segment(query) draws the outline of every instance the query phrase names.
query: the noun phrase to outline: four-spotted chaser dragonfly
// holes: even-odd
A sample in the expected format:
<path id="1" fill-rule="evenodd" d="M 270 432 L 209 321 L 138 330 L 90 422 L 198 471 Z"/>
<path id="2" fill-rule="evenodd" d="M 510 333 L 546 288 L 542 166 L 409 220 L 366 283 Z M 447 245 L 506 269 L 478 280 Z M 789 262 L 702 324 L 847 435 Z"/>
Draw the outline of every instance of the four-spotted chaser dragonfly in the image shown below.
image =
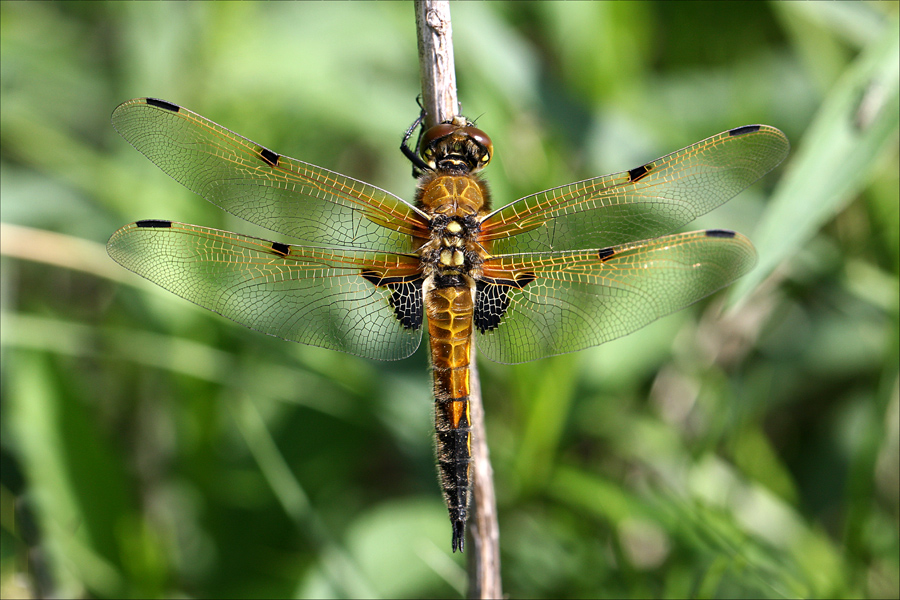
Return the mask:
<path id="1" fill-rule="evenodd" d="M 743 126 L 719 134 L 631 170 L 552 188 L 492 209 L 487 187 L 478 174 L 494 155 L 490 138 L 462 116 L 422 131 L 415 152 L 408 144 L 415 122 L 401 144 L 420 180 L 413 204 L 367 183 L 276 153 L 176 104 L 150 98 L 127 101 L 114 110 L 112 124 L 124 138 L 174 179 L 229 213 L 299 241 L 297 246 L 169 220 L 141 220 L 119 229 L 107 243 L 113 260 L 175 294 L 251 328 L 280 338 L 388 361 L 408 357 L 419 347 L 426 315 L 431 351 L 439 474 L 452 525 L 452 549 L 462 551 L 470 492 L 469 368 L 473 343 L 484 357 L 503 363 L 520 363 L 590 347 L 624 335 L 704 297 L 746 273 L 755 262 L 755 249 L 744 235 L 723 229 L 669 234 L 736 195 L 784 160 L 790 145 L 781 131 L 766 125 Z"/>

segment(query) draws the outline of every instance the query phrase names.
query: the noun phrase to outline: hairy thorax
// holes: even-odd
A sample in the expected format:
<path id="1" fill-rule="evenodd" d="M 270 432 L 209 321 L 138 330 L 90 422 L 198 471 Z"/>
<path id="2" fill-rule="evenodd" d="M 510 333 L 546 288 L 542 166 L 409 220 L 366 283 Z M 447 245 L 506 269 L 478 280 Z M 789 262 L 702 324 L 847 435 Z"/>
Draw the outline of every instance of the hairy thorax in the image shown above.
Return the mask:
<path id="1" fill-rule="evenodd" d="M 436 287 L 459 286 L 471 287 L 481 276 L 481 266 L 487 254 L 486 250 L 477 242 L 481 218 L 488 212 L 489 196 L 487 185 L 475 175 L 434 174 L 425 176 L 421 179 L 417 198 L 418 206 L 432 216 L 430 238 L 421 241 L 419 252 L 423 262 L 423 273 L 426 277 L 433 276 Z"/>

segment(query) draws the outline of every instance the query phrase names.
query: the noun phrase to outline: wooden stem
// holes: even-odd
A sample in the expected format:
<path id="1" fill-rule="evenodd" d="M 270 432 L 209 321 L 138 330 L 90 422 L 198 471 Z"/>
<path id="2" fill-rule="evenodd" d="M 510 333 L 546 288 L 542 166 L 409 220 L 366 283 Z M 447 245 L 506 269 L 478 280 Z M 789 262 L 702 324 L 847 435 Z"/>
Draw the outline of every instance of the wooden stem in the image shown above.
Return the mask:
<path id="1" fill-rule="evenodd" d="M 449 2 L 427 0 L 414 2 L 418 37 L 418 45 L 422 93 L 422 104 L 426 111 L 425 128 L 450 119 L 457 114 L 458 105 Z"/>

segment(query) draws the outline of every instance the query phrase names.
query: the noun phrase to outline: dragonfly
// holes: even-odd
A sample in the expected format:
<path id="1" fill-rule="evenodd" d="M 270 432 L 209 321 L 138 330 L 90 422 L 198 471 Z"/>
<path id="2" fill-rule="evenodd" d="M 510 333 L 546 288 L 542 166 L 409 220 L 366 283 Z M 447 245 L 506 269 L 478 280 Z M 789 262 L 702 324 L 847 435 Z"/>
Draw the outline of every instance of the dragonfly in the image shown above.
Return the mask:
<path id="1" fill-rule="evenodd" d="M 141 220 L 122 227 L 108 240 L 108 253 L 116 262 L 179 296 L 255 330 L 288 340 L 378 360 L 399 360 L 416 352 L 427 326 L 433 379 L 438 474 L 452 527 L 451 550 L 463 552 L 471 486 L 470 367 L 474 346 L 483 357 L 502 363 L 520 363 L 584 349 L 627 334 L 725 287 L 753 268 L 757 252 L 742 233 L 719 229 L 671 233 L 737 195 L 779 164 L 790 150 L 786 135 L 770 125 L 750 125 L 734 128 L 632 169 L 545 190 L 494 208 L 480 171 L 494 158 L 490 137 L 462 115 L 425 129 L 421 115 L 405 134 L 401 146 L 419 180 L 413 203 L 352 177 L 276 153 L 185 108 L 164 100 L 141 98 L 122 103 L 112 114 L 112 125 L 134 147 L 175 180 L 227 212 L 299 242 L 293 245 L 170 220 Z M 420 132 L 415 149 L 408 143 L 417 126 Z"/>

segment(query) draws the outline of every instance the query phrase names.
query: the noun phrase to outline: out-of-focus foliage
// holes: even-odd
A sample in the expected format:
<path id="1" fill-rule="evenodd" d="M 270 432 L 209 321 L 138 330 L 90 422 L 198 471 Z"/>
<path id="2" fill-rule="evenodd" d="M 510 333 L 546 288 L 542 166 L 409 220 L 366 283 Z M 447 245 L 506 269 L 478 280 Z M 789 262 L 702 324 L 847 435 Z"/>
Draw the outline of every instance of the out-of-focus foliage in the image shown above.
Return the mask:
<path id="1" fill-rule="evenodd" d="M 173 219 L 278 239 L 217 209 L 163 175 L 113 131 L 108 115 L 122 100 L 149 95 L 177 102 L 273 149 L 412 197 L 411 169 L 396 147 L 417 110 L 418 72 L 412 5 L 404 3 L 29 3 L 0 2 L 2 255 L 2 475 L 0 479 L 0 591 L 4 597 L 31 595 L 118 597 L 446 597 L 465 590 L 465 558 L 449 554 L 450 530 L 433 471 L 430 387 L 424 352 L 398 363 L 375 363 L 258 335 L 144 283 L 107 259 L 103 245 L 115 228 L 141 218 Z M 487 172 L 497 203 L 586 177 L 628 169 L 725 129 L 764 122 L 785 130 L 795 149 L 785 164 L 748 191 L 690 226 L 739 229 L 759 244 L 761 270 L 742 286 L 597 349 L 515 367 L 482 363 L 488 432 L 499 496 L 504 590 L 513 597 L 896 597 L 898 593 L 898 262 L 897 3 L 514 3 L 453 3 L 457 72 L 463 110 L 491 135 L 498 155 Z"/>

